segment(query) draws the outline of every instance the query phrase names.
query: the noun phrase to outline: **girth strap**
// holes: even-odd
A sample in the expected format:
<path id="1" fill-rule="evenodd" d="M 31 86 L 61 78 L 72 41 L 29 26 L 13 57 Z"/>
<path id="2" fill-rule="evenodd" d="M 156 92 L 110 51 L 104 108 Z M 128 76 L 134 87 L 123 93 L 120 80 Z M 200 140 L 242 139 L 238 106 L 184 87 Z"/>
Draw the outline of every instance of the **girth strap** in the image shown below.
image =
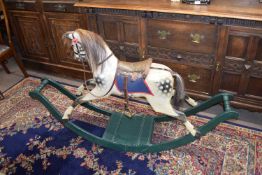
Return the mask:
<path id="1" fill-rule="evenodd" d="M 129 104 L 128 91 L 128 76 L 126 75 L 124 75 L 124 93 L 125 103 L 126 101 L 125 106 L 125 110 L 130 110 L 128 108 Z"/>

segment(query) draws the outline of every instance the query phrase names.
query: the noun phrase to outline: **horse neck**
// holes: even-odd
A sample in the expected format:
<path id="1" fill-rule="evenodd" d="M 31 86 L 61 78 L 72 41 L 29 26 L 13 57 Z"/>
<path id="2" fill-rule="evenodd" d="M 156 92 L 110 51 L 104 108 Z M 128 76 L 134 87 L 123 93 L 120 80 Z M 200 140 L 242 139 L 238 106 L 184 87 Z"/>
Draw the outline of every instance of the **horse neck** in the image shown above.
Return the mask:
<path id="1" fill-rule="evenodd" d="M 99 66 L 95 72 L 93 73 L 94 77 L 101 75 L 108 76 L 115 76 L 117 68 L 118 60 L 116 56 L 114 55 L 113 55 L 108 59 L 103 63 L 103 64 Z M 105 55 L 109 56 L 112 52 L 108 47 L 107 49 L 107 54 Z"/>

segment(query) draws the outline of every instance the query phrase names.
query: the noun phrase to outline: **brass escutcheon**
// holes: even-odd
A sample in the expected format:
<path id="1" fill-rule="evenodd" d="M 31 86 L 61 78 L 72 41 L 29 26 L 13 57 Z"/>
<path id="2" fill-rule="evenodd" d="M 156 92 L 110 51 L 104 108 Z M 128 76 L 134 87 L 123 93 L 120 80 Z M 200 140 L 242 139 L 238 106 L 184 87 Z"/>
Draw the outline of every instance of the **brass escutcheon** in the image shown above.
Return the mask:
<path id="1" fill-rule="evenodd" d="M 169 31 L 162 30 L 158 30 L 158 33 L 159 39 L 163 40 L 167 39 L 167 36 L 171 34 Z"/>
<path id="2" fill-rule="evenodd" d="M 204 35 L 203 35 L 196 33 L 192 33 L 190 34 L 191 40 L 192 42 L 198 44 L 200 44 L 202 39 L 204 39 Z"/>
<path id="3" fill-rule="evenodd" d="M 200 76 L 193 73 L 194 74 L 189 74 L 188 77 L 189 81 L 193 83 L 196 83 L 198 79 L 199 81 L 200 77 Z"/>

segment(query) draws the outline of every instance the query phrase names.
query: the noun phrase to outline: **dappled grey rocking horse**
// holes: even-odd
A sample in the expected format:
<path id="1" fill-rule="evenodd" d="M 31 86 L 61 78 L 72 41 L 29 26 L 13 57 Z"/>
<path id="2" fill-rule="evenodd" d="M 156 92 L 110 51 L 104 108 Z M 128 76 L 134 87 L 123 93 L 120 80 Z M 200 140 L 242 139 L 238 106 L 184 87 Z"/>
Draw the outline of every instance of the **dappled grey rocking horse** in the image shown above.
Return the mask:
<path id="1" fill-rule="evenodd" d="M 107 45 L 99 35 L 89 31 L 78 29 L 76 31 L 68 32 L 63 36 L 73 48 L 75 59 L 88 64 L 93 74 L 93 79 L 87 81 L 93 81 L 95 85 L 94 89 L 83 94 L 84 86 L 80 86 L 77 93 L 80 97 L 73 94 L 60 84 L 50 79 L 43 79 L 41 84 L 34 90 L 29 93 L 31 97 L 41 102 L 56 119 L 73 132 L 91 142 L 106 147 L 121 151 L 144 152 L 157 152 L 176 148 L 192 142 L 202 136 L 208 133 L 220 123 L 226 120 L 238 118 L 239 114 L 231 109 L 229 101 L 233 99 L 233 94 L 221 93 L 214 96 L 209 99 L 198 104 L 192 99 L 185 97 L 184 86 L 182 78 L 175 72 L 165 66 L 160 64 L 152 63 L 152 59 L 145 60 L 141 62 L 132 63 L 119 61 L 113 54 Z M 69 120 L 70 115 L 75 107 L 81 105 L 108 118 L 108 122 L 102 136 L 98 135 L 79 125 L 75 119 Z M 183 136 L 169 140 L 163 140 L 158 143 L 152 143 L 152 137 L 156 123 L 170 121 L 177 119 L 182 121 L 189 132 Z M 112 94 L 124 95 L 126 99 L 126 103 L 124 112 L 116 112 L 102 109 L 88 102 L 92 100 L 106 97 Z M 156 112 L 162 113 L 162 115 L 152 116 L 148 116 L 141 114 L 136 114 L 131 117 L 126 114 L 126 110 L 128 110 L 128 97 L 144 97 Z M 187 120 L 186 116 L 190 116 L 209 108 L 219 103 L 223 103 L 224 111 L 204 124 L 196 128 Z M 63 115 L 42 92 L 46 86 L 51 86 L 72 100 L 73 104 L 67 108 Z M 176 105 L 185 98 L 193 107 L 187 109 L 183 112 L 171 105 L 172 97 Z M 175 82 L 176 88 L 172 88 Z"/>
<path id="2" fill-rule="evenodd" d="M 78 88 L 78 95 L 82 95 L 74 101 L 74 103 L 65 110 L 63 117 L 64 120 L 68 120 L 73 110 L 77 105 L 96 99 L 108 97 L 112 94 L 117 95 L 125 95 L 126 101 L 128 103 L 127 97 L 144 97 L 152 107 L 154 111 L 173 117 L 182 121 L 189 132 L 194 136 L 198 137 L 198 132 L 192 124 L 187 119 L 185 114 L 177 109 L 174 108 L 171 103 L 172 97 L 174 97 L 174 104 L 178 104 L 185 99 L 184 83 L 180 75 L 166 66 L 161 64 L 153 63 L 151 58 L 140 62 L 133 62 L 135 63 L 119 61 L 117 57 L 112 52 L 108 46 L 100 36 L 90 31 L 79 29 L 65 33 L 63 37 L 65 40 L 69 40 L 74 52 L 74 58 L 80 61 L 84 64 L 87 63 L 92 71 L 95 84 L 94 88 L 86 94 L 82 94 L 84 87 L 83 85 Z M 193 107 L 197 103 L 192 99 L 187 96 L 187 100 Z M 175 79 L 176 88 L 174 90 L 174 77 Z M 128 104 L 126 105 L 126 110 L 128 110 Z"/>

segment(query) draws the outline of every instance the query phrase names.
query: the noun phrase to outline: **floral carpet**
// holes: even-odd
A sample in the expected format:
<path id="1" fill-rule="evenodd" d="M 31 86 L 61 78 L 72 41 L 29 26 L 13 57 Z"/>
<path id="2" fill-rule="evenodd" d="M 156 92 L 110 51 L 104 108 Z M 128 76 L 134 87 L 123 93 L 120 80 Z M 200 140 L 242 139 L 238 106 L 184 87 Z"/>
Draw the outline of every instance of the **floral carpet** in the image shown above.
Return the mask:
<path id="1" fill-rule="evenodd" d="M 62 174 L 100 174 L 140 174 L 144 175 L 151 174 L 190 174 L 262 174 L 262 132 L 226 123 L 220 124 L 216 129 L 200 139 L 188 145 L 178 148 L 158 153 L 142 154 L 116 151 L 93 144 L 76 135 L 64 127 L 52 117 L 46 109 L 38 101 L 32 100 L 27 93 L 39 85 L 40 80 L 32 78 L 27 78 L 9 90 L 5 93 L 6 99 L 0 102 L 0 174 Z M 79 106 L 72 114 L 72 118 L 91 132 L 101 136 L 107 123 L 107 119 L 103 115 L 92 112 Z M 154 131 L 153 142 L 158 142 L 164 139 L 172 139 L 188 133 L 180 121 L 174 122 L 166 122 L 156 125 Z M 62 113 L 72 102 L 53 88 L 47 87 L 43 93 Z M 92 102 L 94 104 L 102 108 L 111 110 L 115 109 L 120 110 L 124 108 L 122 99 L 115 97 Z M 154 114 L 150 107 L 143 103 L 134 101 L 130 103 L 131 111 L 137 113 Z M 205 124 L 209 119 L 197 116 L 190 116 L 189 119 L 195 126 Z M 74 87 L 66 86 L 72 92 L 76 91 Z"/>

